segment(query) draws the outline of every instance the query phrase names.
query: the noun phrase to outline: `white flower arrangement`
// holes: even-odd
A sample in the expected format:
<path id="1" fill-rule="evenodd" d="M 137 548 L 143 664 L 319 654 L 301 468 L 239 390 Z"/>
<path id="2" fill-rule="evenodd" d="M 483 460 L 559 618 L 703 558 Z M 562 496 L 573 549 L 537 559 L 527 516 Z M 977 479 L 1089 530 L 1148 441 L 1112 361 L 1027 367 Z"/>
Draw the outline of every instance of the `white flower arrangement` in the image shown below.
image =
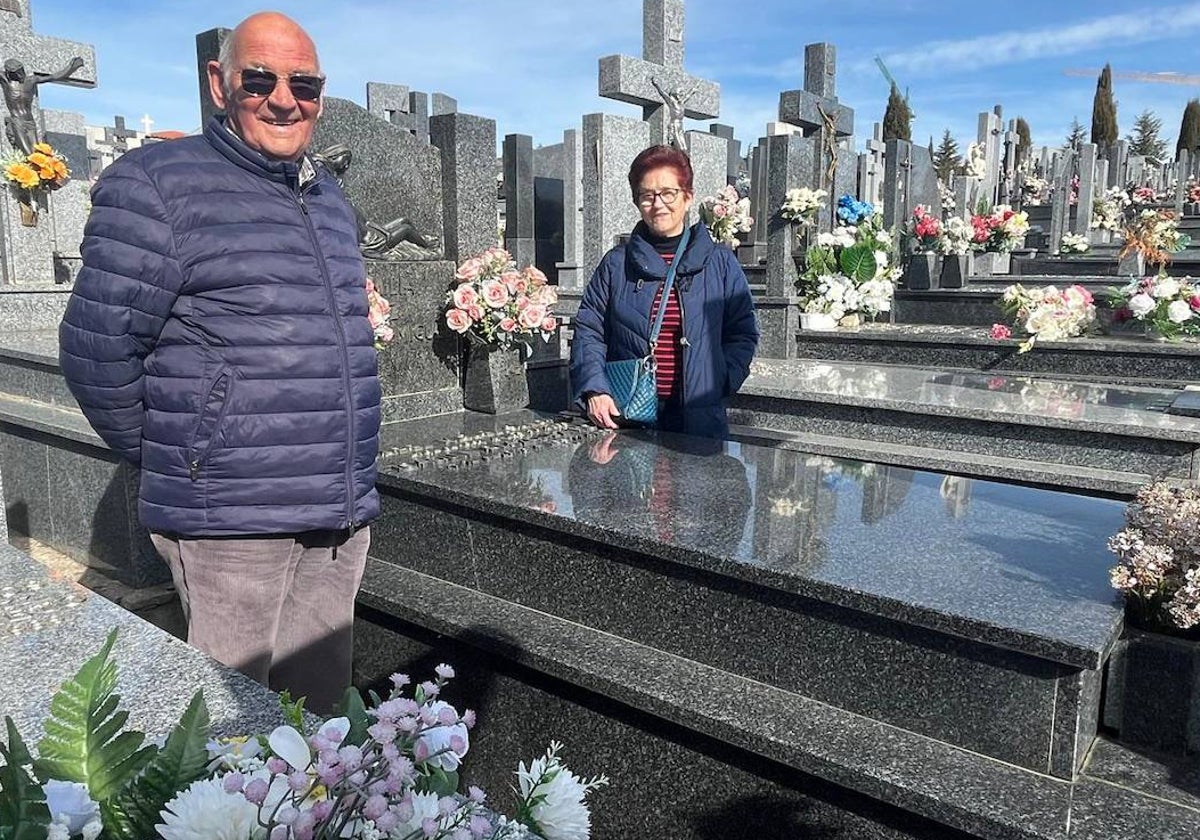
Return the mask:
<path id="1" fill-rule="evenodd" d="M 1059 249 L 1060 253 L 1086 253 L 1090 247 L 1086 234 L 1065 233 L 1062 237 Z"/>
<path id="2" fill-rule="evenodd" d="M 785 201 L 779 210 L 780 217 L 791 223 L 803 226 L 810 226 L 815 223 L 817 214 L 828 196 L 825 190 L 815 190 L 808 188 L 789 189 L 785 195 Z"/>
<path id="3" fill-rule="evenodd" d="M 943 223 L 940 237 L 936 246 L 939 253 L 949 256 L 959 256 L 968 254 L 972 249 L 972 242 L 975 232 L 974 227 L 965 219 L 959 216 L 952 216 Z"/>
<path id="4" fill-rule="evenodd" d="M 1018 284 L 1005 288 L 999 305 L 1027 336 L 1018 349 L 1020 353 L 1028 352 L 1038 339 L 1055 341 L 1082 335 L 1095 323 L 1096 311 L 1092 294 L 1081 285 L 1073 285 L 1061 290 L 1054 286 L 1028 289 Z M 1002 333 L 993 327 L 993 337 L 1001 337 Z"/>
<path id="5" fill-rule="evenodd" d="M 700 215 L 712 234 L 714 241 L 725 244 L 735 250 L 742 244 L 737 233 L 747 233 L 752 229 L 753 219 L 750 215 L 750 202 L 748 198 L 740 198 L 736 188 L 732 186 L 725 186 L 714 196 L 708 196 L 702 199 L 699 206 Z"/>
<path id="6" fill-rule="evenodd" d="M 1122 188 L 1113 186 L 1107 189 L 1103 196 L 1094 201 L 1090 229 L 1108 230 L 1114 232 L 1121 231 L 1125 209 L 1131 205 L 1131 200 L 1127 192 Z"/>
<path id="7" fill-rule="evenodd" d="M 1116 311 L 1115 319 L 1117 323 L 1132 320 L 1145 323 L 1158 334 L 1168 338 L 1200 333 L 1200 285 L 1189 278 L 1176 278 L 1165 275 L 1158 275 L 1135 279 L 1113 293 L 1110 303 Z"/>

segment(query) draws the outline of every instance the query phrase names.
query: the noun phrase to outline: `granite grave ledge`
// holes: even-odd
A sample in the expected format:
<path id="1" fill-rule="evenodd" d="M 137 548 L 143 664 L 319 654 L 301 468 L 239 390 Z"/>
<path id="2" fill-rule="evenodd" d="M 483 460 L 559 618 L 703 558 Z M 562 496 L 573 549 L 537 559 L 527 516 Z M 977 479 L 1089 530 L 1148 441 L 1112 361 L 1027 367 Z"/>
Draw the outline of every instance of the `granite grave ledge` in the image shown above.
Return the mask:
<path id="1" fill-rule="evenodd" d="M 79 586 L 51 578 L 45 568 L 9 544 L 0 542 L 0 674 L 0 708 L 14 719 L 26 743 L 34 744 L 43 734 L 42 725 L 55 690 L 99 650 L 111 628 L 120 630 L 113 654 L 119 673 L 117 691 L 130 714 L 129 725 L 152 736 L 168 734 L 198 688 L 203 690 L 216 736 L 269 731 L 283 722 L 277 696 L 249 678 L 226 667 L 102 597 Z"/>
<path id="2" fill-rule="evenodd" d="M 1079 837 L 1131 840 L 1152 836 L 1182 840 L 1200 830 L 1200 810 L 1084 776 L 1074 783 L 1031 772 L 786 692 L 425 575 L 371 559 L 359 598 L 364 606 L 607 698 L 612 715 L 628 706 L 758 756 L 986 840 L 1064 840 Z M 1115 807 L 1149 817 L 1158 833 L 1142 834 L 1143 825 L 1126 823 L 1108 834 L 1074 834 L 1072 822 L 1101 820 Z M 1128 752 L 1109 744 L 1102 758 L 1094 753 L 1088 772 L 1104 772 L 1100 766 L 1127 760 Z"/>
<path id="3" fill-rule="evenodd" d="M 579 516 L 565 487 L 570 464 L 578 446 L 545 446 L 537 455 L 537 472 L 531 455 L 506 460 L 503 477 L 492 464 L 476 469 L 425 469 L 394 473 L 383 463 L 379 486 L 423 505 L 434 500 L 462 510 L 514 520 L 730 578 L 1086 669 L 1098 669 L 1123 626 L 1118 601 L 1108 582 L 1104 540 L 1122 526 L 1122 510 L 1118 502 L 982 481 L 972 485 L 978 517 L 965 519 L 920 513 L 915 496 L 941 507 L 940 488 L 946 476 L 916 472 L 905 515 L 895 512 L 872 523 L 843 512 L 830 532 L 814 531 L 824 553 L 799 551 L 798 535 L 773 545 L 768 531 L 715 551 L 704 529 L 692 527 L 686 510 L 673 511 L 675 537 L 664 539 L 646 517 L 611 516 L 599 525 Z M 797 487 L 763 488 L 780 496 L 775 501 L 759 498 L 747 521 L 770 517 L 774 506 L 787 504 L 809 510 L 824 497 L 848 511 L 862 496 L 844 481 Z M 784 458 L 776 468 L 796 476 L 862 468 L 860 463 L 809 462 L 810 455 L 747 445 L 725 445 L 743 464 L 758 458 Z M 1071 550 L 1049 552 L 1041 538 L 1062 542 L 1061 519 L 1072 523 Z M 694 491 L 719 503 L 730 488 L 720 482 L 700 483 Z M 663 435 L 661 453 L 671 460 L 674 446 L 690 446 L 690 439 Z M 540 480 L 555 493 L 531 502 L 527 490 Z M 631 499 L 607 498 L 605 509 L 621 512 Z M 865 545 L 886 562 L 861 563 L 861 550 Z M 701 498 L 691 498 L 692 509 L 705 509 Z"/>
<path id="4" fill-rule="evenodd" d="M 1116 382 L 1169 388 L 1196 381 L 1200 358 L 1200 344 L 1193 341 L 1159 342 L 1136 337 L 1080 338 L 1057 342 L 1038 342 L 1033 351 L 1020 355 L 1015 341 L 1003 342 L 991 339 L 984 328 L 953 325 L 923 324 L 869 324 L 856 331 L 815 332 L 802 330 L 796 334 L 796 358 L 974 371 L 1044 375 L 1059 379 L 1080 379 L 1093 382 Z"/>

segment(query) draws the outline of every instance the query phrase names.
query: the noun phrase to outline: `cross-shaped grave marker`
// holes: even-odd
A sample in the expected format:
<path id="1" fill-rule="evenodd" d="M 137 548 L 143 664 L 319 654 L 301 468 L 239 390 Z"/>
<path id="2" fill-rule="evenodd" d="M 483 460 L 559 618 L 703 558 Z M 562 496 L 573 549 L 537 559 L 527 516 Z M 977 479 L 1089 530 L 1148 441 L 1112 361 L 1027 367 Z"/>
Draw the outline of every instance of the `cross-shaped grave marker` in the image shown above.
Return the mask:
<path id="1" fill-rule="evenodd" d="M 804 89 L 781 92 L 779 106 L 779 120 L 799 127 L 805 137 L 813 137 L 815 145 L 814 166 L 809 185 L 815 189 L 824 189 L 828 195 L 829 211 L 820 215 L 818 228 L 827 231 L 832 224 L 833 208 L 842 192 L 852 192 L 856 173 L 854 155 L 839 148 L 839 142 L 853 135 L 854 109 L 838 102 L 836 94 L 836 48 L 830 43 L 818 43 L 805 46 Z"/>
<path id="2" fill-rule="evenodd" d="M 602 56 L 599 63 L 599 96 L 642 106 L 643 120 L 650 123 L 650 139 L 653 144 L 668 143 L 672 121 L 671 109 L 660 90 L 678 97 L 685 117 L 693 119 L 713 119 L 720 115 L 720 86 L 716 83 L 691 76 L 683 69 L 684 47 L 684 0 L 645 0 L 643 7 L 643 55 L 641 59 L 623 55 Z"/>

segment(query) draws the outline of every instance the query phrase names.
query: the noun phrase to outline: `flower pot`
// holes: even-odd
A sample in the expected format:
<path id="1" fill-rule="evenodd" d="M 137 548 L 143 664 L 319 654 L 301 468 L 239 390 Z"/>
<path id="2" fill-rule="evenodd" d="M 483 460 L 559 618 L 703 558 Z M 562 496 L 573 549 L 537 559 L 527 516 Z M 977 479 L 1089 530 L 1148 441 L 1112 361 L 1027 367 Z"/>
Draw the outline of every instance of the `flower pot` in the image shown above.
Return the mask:
<path id="1" fill-rule="evenodd" d="M 910 290 L 926 290 L 939 287 L 940 277 L 939 255 L 922 251 L 909 256 L 905 267 L 904 280 L 906 288 Z"/>
<path id="2" fill-rule="evenodd" d="M 976 276 L 983 276 L 1006 275 L 1010 273 L 1011 265 L 1011 254 L 998 252 L 973 252 L 971 256 L 970 274 Z"/>
<path id="3" fill-rule="evenodd" d="M 943 257 L 939 281 L 940 288 L 963 288 L 966 284 L 969 273 L 969 254 L 957 255 L 951 254 Z"/>
<path id="4" fill-rule="evenodd" d="M 1200 641 L 1173 637 L 1158 633 L 1129 629 L 1113 650 L 1107 667 L 1103 724 L 1118 733 L 1118 740 L 1131 746 L 1178 754 L 1200 752 Z"/>
<path id="5" fill-rule="evenodd" d="M 800 325 L 802 330 L 817 331 L 834 331 L 837 327 L 837 323 L 832 316 L 826 313 L 814 313 L 800 312 Z"/>
<path id="6" fill-rule="evenodd" d="M 1119 257 L 1118 272 L 1118 276 L 1131 277 L 1144 277 L 1146 272 L 1146 263 L 1144 254 L 1139 251 L 1133 251 Z"/>
<path id="7" fill-rule="evenodd" d="M 526 408 L 529 402 L 528 382 L 517 348 L 506 350 L 471 343 L 467 348 L 464 382 L 463 404 L 467 409 L 484 413 L 495 414 Z"/>

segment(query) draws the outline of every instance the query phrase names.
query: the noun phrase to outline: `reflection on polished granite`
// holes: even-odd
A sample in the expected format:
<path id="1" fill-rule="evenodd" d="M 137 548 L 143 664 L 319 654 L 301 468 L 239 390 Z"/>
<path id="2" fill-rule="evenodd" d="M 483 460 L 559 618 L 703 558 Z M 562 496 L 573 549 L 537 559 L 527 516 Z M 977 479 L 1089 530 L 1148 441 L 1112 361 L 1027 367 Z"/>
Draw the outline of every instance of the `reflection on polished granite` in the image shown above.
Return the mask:
<path id="1" fill-rule="evenodd" d="M 449 468 L 435 463 L 415 470 L 382 469 L 381 485 L 443 499 L 470 509 L 527 520 L 572 534 L 775 588 L 1088 667 L 1096 667 L 1120 628 L 1119 600 L 1108 583 L 1106 539 L 1122 526 L 1123 506 L 1115 501 L 744 444 L 711 442 L 680 436 L 622 432 L 573 443 L 561 443 Z"/>
<path id="2" fill-rule="evenodd" d="M 978 419 L 1005 419 L 1031 425 L 1066 426 L 1111 432 L 1136 429 L 1137 435 L 1200 441 L 1200 418 L 1183 417 L 1164 413 L 1179 389 L 1130 386 L 1113 386 L 1021 375 L 942 371 L 923 368 L 826 361 L 758 359 L 753 363 L 750 376 L 739 392 L 746 395 L 814 400 Z"/>

